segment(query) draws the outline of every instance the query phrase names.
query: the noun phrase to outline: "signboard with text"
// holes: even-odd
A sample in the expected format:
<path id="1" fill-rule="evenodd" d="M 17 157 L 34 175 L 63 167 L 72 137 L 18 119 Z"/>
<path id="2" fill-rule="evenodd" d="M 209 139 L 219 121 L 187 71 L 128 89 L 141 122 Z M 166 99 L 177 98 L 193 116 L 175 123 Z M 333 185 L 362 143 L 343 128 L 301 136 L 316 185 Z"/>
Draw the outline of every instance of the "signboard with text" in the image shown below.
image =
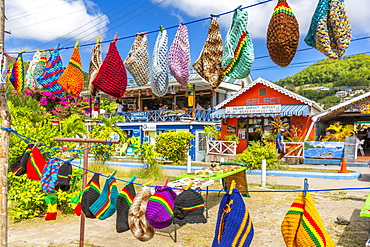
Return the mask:
<path id="1" fill-rule="evenodd" d="M 245 114 L 264 113 L 280 113 L 281 111 L 281 105 L 258 105 L 254 106 L 240 106 L 230 107 L 226 107 L 226 114 Z"/>
<path id="2" fill-rule="evenodd" d="M 141 112 L 132 112 L 130 113 L 131 119 L 132 120 L 147 120 L 148 118 L 147 112 L 143 111 Z"/>

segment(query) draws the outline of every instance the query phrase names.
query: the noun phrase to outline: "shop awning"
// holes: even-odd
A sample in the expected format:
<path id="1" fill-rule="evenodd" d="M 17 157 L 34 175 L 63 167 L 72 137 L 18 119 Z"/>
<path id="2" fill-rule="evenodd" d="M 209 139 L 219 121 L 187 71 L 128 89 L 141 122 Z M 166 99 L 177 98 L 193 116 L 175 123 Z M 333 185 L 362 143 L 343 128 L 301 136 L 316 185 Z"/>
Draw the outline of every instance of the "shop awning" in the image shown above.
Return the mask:
<path id="1" fill-rule="evenodd" d="M 218 110 L 212 113 L 211 114 L 211 118 L 235 118 L 233 117 L 239 118 L 244 117 L 242 118 L 255 117 L 265 117 L 284 116 L 310 116 L 310 107 L 309 105 L 299 104 L 295 104 L 291 105 L 282 105 L 281 108 L 281 112 L 279 113 L 264 113 L 242 114 L 226 114 L 226 109 L 224 108 Z"/>

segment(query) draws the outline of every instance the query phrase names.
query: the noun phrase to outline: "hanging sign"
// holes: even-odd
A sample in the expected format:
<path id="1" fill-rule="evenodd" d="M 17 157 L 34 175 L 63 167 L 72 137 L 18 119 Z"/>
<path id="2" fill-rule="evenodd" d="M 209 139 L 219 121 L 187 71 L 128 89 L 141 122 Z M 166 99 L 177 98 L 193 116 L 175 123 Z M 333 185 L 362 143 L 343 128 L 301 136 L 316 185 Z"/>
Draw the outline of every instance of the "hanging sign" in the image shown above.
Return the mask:
<path id="1" fill-rule="evenodd" d="M 142 130 L 145 131 L 155 131 L 156 129 L 156 124 L 147 123 L 142 125 Z"/>
<path id="2" fill-rule="evenodd" d="M 280 113 L 281 111 L 281 105 L 259 105 L 255 106 L 240 106 L 230 107 L 226 107 L 226 114 L 245 114 L 264 113 Z"/>
<path id="3" fill-rule="evenodd" d="M 147 112 L 143 111 L 145 112 L 131 112 L 130 114 L 131 120 L 147 120 L 148 118 Z"/>

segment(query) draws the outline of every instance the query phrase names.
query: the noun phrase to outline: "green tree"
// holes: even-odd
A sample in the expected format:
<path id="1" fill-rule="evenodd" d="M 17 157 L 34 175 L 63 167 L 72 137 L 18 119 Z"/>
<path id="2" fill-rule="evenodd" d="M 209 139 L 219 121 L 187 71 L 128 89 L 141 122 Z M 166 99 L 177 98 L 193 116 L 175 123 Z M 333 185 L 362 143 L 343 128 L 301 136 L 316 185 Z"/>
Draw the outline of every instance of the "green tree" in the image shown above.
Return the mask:
<path id="1" fill-rule="evenodd" d="M 345 137 L 350 136 L 356 133 L 356 132 L 353 125 L 343 125 L 342 122 L 338 121 L 333 124 L 332 124 L 325 130 L 328 131 L 332 131 L 330 135 L 324 137 L 323 140 L 324 141 L 343 142 L 345 141 Z"/>

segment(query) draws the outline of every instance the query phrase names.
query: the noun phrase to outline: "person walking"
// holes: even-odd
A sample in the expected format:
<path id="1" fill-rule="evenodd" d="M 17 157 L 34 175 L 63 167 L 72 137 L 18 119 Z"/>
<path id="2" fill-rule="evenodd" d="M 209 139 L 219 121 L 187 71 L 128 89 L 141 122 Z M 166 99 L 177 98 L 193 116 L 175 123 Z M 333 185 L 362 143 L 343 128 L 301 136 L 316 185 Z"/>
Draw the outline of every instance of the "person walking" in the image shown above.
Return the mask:
<path id="1" fill-rule="evenodd" d="M 280 132 L 277 134 L 276 139 L 276 146 L 277 152 L 279 155 L 279 159 L 281 159 L 285 154 L 284 149 L 284 145 L 283 141 L 284 135 L 286 130 L 284 129 L 280 129 Z"/>

